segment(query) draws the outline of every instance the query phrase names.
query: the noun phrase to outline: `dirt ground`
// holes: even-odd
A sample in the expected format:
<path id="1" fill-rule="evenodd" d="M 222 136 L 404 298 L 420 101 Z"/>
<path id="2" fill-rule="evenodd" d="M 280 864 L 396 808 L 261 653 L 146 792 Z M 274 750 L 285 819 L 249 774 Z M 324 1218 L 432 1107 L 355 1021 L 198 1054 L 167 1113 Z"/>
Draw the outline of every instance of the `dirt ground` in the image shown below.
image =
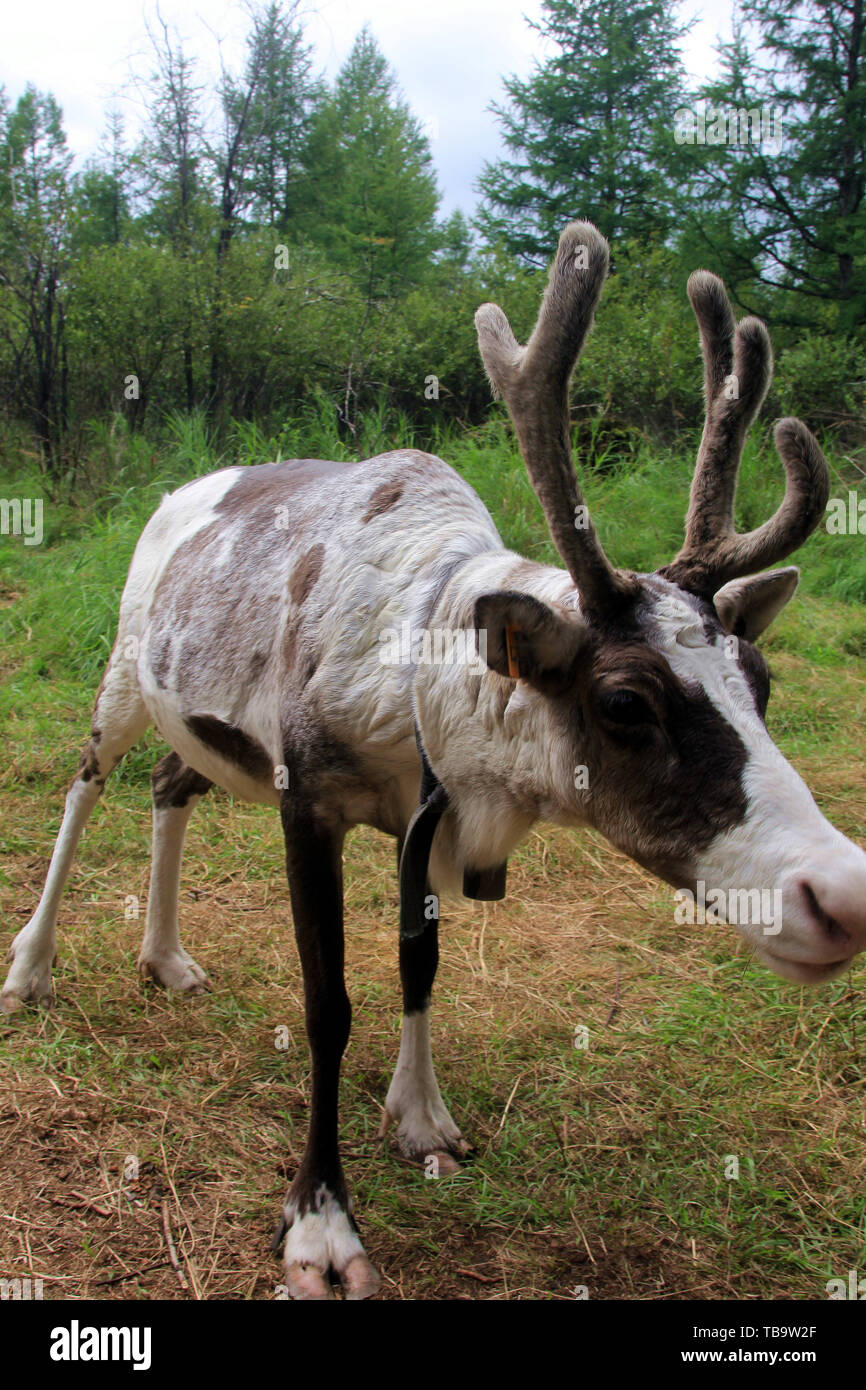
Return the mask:
<path id="1" fill-rule="evenodd" d="M 670 892 L 595 838 L 556 831 L 534 833 L 509 866 L 509 893 L 503 904 L 455 906 L 444 913 L 433 1032 L 442 1092 L 477 1151 L 458 1176 L 431 1182 L 376 1137 L 398 1043 L 397 898 L 393 846 L 374 832 L 357 831 L 346 852 L 348 982 L 355 1014 L 342 1091 L 343 1156 L 365 1245 L 384 1276 L 383 1298 L 407 1299 L 622 1298 L 637 1299 L 819 1297 L 824 1279 L 862 1258 L 863 1119 L 862 1004 L 849 979 L 818 995 L 785 986 L 752 967 L 729 929 L 674 927 Z M 145 900 L 148 819 L 139 790 L 100 805 L 63 903 L 53 1010 L 24 1010 L 0 1026 L 0 1275 L 40 1278 L 49 1299 L 279 1299 L 281 1268 L 268 1243 L 303 1146 L 309 1095 L 301 991 L 275 817 L 216 795 L 202 805 L 191 826 L 180 905 L 183 942 L 212 977 L 212 993 L 189 1000 L 144 987 L 134 970 L 142 922 L 128 915 L 130 897 Z M 11 935 L 33 910 L 52 836 L 36 787 L 9 805 L 38 849 L 11 856 L 2 893 L 5 929 Z M 858 772 L 823 781 L 854 818 L 865 792 Z M 724 1181 L 724 1159 L 734 1153 L 744 1166 L 739 1182 Z"/>

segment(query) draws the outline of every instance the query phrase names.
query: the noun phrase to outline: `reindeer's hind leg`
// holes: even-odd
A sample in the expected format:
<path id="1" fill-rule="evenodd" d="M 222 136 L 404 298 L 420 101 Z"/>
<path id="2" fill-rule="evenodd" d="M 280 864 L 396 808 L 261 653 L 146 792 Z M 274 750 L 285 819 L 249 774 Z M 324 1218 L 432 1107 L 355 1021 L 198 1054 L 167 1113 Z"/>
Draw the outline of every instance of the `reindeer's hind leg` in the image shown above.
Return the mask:
<path id="1" fill-rule="evenodd" d="M 125 644 L 118 638 L 94 705 L 91 739 L 82 756 L 79 771 L 66 797 L 65 810 L 40 901 L 31 919 L 14 939 L 7 958 L 13 961 L 0 996 L 0 1011 L 11 1012 L 25 1001 L 49 1002 L 51 998 L 51 969 L 56 953 L 56 923 L 60 899 L 80 835 L 102 791 L 108 775 L 151 722 L 140 693 L 134 661 L 124 656 Z"/>
<path id="2" fill-rule="evenodd" d="M 192 993 L 201 993 L 208 985 L 206 974 L 181 946 L 178 929 L 178 896 L 183 845 L 187 825 L 195 805 L 213 784 L 183 762 L 176 752 L 171 752 L 156 765 L 151 778 L 153 803 L 153 847 L 145 933 L 138 964 L 143 977 L 152 979 L 167 989 Z"/>

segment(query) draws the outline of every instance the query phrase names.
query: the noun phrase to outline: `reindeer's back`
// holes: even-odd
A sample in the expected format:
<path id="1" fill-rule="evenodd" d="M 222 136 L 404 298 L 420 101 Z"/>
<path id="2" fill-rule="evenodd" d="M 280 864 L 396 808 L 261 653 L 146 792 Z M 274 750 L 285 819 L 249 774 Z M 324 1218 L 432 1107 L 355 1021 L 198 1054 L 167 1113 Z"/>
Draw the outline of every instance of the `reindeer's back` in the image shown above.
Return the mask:
<path id="1" fill-rule="evenodd" d="M 190 483 L 168 496 L 145 528 L 135 552 L 121 606 L 121 633 L 139 636 L 139 686 L 156 723 L 179 751 L 192 714 L 242 729 L 277 758 L 291 728 L 324 731 L 365 754 L 412 742 L 411 667 L 380 660 L 387 634 L 423 626 L 445 580 L 461 560 L 503 545 L 485 508 L 467 483 L 438 457 L 406 449 L 359 462 L 305 460 L 232 468 Z"/>

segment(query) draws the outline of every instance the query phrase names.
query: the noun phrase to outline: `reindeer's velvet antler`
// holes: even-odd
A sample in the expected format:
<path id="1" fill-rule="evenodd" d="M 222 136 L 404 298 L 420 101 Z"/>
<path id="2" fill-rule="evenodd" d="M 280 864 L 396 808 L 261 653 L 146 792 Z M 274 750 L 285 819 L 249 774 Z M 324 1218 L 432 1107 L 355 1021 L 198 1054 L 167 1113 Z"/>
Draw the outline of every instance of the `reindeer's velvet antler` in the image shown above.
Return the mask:
<path id="1" fill-rule="evenodd" d="M 495 304 L 482 304 L 475 316 L 480 352 L 494 391 L 506 400 L 532 484 L 542 504 L 553 540 L 577 587 L 585 609 L 607 611 L 621 605 L 635 591 L 633 578 L 616 570 L 608 561 L 585 507 L 572 463 L 568 396 L 570 377 L 588 332 L 607 272 L 609 256 L 607 242 L 593 224 L 575 221 L 562 232 L 536 325 L 526 347 L 517 343 L 504 312 Z"/>
<path id="2" fill-rule="evenodd" d="M 688 293 L 699 325 L 705 370 L 705 423 L 692 484 L 684 545 L 673 562 L 659 572 L 683 588 L 709 599 L 726 582 L 761 570 L 780 561 L 801 545 L 823 516 L 829 492 L 829 474 L 824 456 L 812 434 L 800 421 L 789 417 L 778 422 L 774 440 L 788 477 L 785 498 L 772 518 L 753 531 L 739 536 L 734 530 L 733 513 L 739 466 L 745 437 L 766 395 L 772 373 L 772 353 L 768 332 L 760 320 L 749 316 L 736 324 L 723 282 L 707 271 L 697 271 L 689 278 Z"/>
<path id="3" fill-rule="evenodd" d="M 774 440 L 788 476 L 785 497 L 773 518 L 744 536 L 735 533 L 733 515 L 738 472 L 745 437 L 766 395 L 772 372 L 772 351 L 766 327 L 758 318 L 746 317 L 737 324 L 722 280 L 706 271 L 697 271 L 689 278 L 688 293 L 699 324 L 705 371 L 706 418 L 692 485 L 684 545 L 673 562 L 658 572 L 683 588 L 709 599 L 725 582 L 761 570 L 781 560 L 802 544 L 823 516 L 829 491 L 829 470 L 815 438 L 799 420 L 788 418 L 777 423 Z M 606 240 L 591 223 L 574 222 L 562 234 L 536 325 L 526 347 L 517 343 L 504 312 L 495 304 L 481 305 L 475 317 L 481 355 L 494 391 L 506 400 L 534 489 L 542 504 L 554 542 L 581 595 L 584 610 L 611 613 L 635 593 L 634 577 L 611 566 L 585 510 L 571 456 L 568 398 L 570 378 L 591 324 L 607 272 L 609 256 Z"/>

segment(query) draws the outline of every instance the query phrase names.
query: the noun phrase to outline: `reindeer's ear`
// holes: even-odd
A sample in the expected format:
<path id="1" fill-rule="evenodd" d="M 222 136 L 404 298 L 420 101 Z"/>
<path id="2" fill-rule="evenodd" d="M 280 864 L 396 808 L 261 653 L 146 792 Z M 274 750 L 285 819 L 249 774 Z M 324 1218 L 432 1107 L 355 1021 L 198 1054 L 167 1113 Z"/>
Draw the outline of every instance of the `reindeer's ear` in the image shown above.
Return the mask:
<path id="1" fill-rule="evenodd" d="M 522 678 L 544 693 L 554 695 L 566 689 L 573 679 L 580 651 L 586 639 L 586 630 L 580 618 L 558 611 L 532 596 L 512 591 L 499 591 L 479 597 L 475 606 L 475 621 L 480 653 L 494 673 L 514 679 Z"/>
<path id="2" fill-rule="evenodd" d="M 755 640 L 785 606 L 793 595 L 799 580 L 799 569 L 794 566 L 729 581 L 714 594 L 713 602 L 719 619 L 726 632 L 750 641 Z"/>

